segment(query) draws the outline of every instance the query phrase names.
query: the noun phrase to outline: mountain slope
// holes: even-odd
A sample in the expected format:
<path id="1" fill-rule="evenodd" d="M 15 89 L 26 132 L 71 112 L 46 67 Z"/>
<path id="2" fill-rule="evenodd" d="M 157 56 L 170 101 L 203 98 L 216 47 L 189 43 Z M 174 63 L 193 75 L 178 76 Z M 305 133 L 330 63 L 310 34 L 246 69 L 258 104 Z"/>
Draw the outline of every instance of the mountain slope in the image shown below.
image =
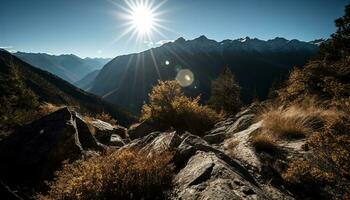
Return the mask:
<path id="1" fill-rule="evenodd" d="M 175 79 L 178 73 L 182 69 L 188 69 L 193 73 L 194 79 L 193 83 L 186 88 L 186 92 L 191 95 L 196 95 L 201 94 L 204 102 L 210 97 L 210 84 L 220 73 L 225 65 L 228 65 L 242 87 L 242 97 L 244 102 L 249 102 L 256 90 L 256 92 L 260 99 L 265 99 L 269 89 L 273 81 L 279 80 L 285 76 L 292 67 L 304 65 L 318 50 L 318 46 L 313 44 L 296 40 L 287 40 L 283 38 L 276 38 L 272 40 L 264 41 L 256 39 L 246 38 L 234 40 L 225 40 L 221 42 L 217 42 L 206 38 L 205 35 L 193 40 L 187 40 L 180 38 L 174 42 L 165 44 L 160 47 L 151 49 L 140 53 L 121 56 L 117 57 L 104 66 L 96 78 L 92 87 L 89 91 L 99 95 L 110 101 L 118 104 L 136 113 L 138 112 L 143 102 L 147 99 L 147 95 L 151 88 L 158 80 Z"/>
<path id="2" fill-rule="evenodd" d="M 94 79 L 95 79 L 100 71 L 101 70 L 95 70 L 89 73 L 80 80 L 74 83 L 74 85 L 84 90 L 88 90 L 93 84 Z"/>
<path id="3" fill-rule="evenodd" d="M 96 96 L 83 91 L 77 88 L 69 83 L 50 73 L 34 67 L 26 63 L 4 50 L 0 50 L 0 78 L 5 79 L 8 77 L 9 71 L 12 66 L 17 66 L 21 76 L 24 80 L 27 86 L 39 97 L 39 101 L 44 102 L 48 102 L 56 104 L 61 104 L 79 107 L 83 111 L 90 113 L 98 113 L 104 111 L 111 114 L 114 117 L 122 124 L 127 124 L 131 118 L 129 114 L 118 108 L 112 104 L 108 103 Z"/>
<path id="4" fill-rule="evenodd" d="M 30 53 L 18 52 L 14 54 L 14 55 L 26 62 L 32 65 L 41 69 L 49 72 L 56 75 L 65 80 L 71 83 L 73 83 L 80 80 L 86 75 L 92 71 L 102 68 L 104 64 L 106 64 L 110 59 L 94 58 L 87 58 L 83 59 L 76 56 L 72 54 L 68 55 L 60 55 L 58 56 L 41 53 Z"/>

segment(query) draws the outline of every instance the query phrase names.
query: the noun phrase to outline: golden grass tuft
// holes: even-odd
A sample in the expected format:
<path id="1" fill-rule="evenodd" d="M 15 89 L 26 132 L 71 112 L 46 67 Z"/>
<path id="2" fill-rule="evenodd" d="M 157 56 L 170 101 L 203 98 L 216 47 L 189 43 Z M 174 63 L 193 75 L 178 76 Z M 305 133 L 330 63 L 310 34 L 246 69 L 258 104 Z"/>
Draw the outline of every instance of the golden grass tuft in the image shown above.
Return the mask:
<path id="1" fill-rule="evenodd" d="M 97 114 L 95 118 L 105 122 L 107 122 L 113 125 L 117 125 L 117 120 L 113 118 L 110 114 L 103 112 L 98 114 Z"/>
<path id="2" fill-rule="evenodd" d="M 309 135 L 314 132 L 322 128 L 324 124 L 331 121 L 335 121 L 340 118 L 342 114 L 338 111 L 330 109 L 327 109 L 320 107 L 315 103 L 310 103 L 302 105 L 293 105 L 286 107 L 270 107 L 265 110 L 257 119 L 262 120 L 263 131 L 271 134 L 277 138 L 282 139 L 295 139 L 302 138 Z"/>
<path id="3" fill-rule="evenodd" d="M 167 195 L 166 191 L 171 187 L 171 183 L 174 167 L 169 163 L 172 158 L 172 153 L 166 152 L 158 155 L 148 156 L 146 152 L 142 153 L 133 149 L 125 149 L 120 151 L 114 152 L 101 156 L 95 156 L 87 160 L 65 165 L 62 171 L 58 172 L 56 180 L 49 184 L 50 189 L 47 195 L 39 194 L 37 199 L 44 200 L 75 199 L 80 200 L 93 199 L 164 199 Z"/>
<path id="4" fill-rule="evenodd" d="M 65 106 L 59 105 L 58 105 L 50 103 L 44 102 L 46 103 L 41 104 L 39 107 L 40 112 L 47 115 L 48 114 L 52 113 L 64 107 Z"/>
<path id="5" fill-rule="evenodd" d="M 274 154 L 278 152 L 278 146 L 276 145 L 276 141 L 274 137 L 272 135 L 261 133 L 259 133 L 251 137 L 250 142 L 257 152 L 265 152 L 270 154 Z"/>

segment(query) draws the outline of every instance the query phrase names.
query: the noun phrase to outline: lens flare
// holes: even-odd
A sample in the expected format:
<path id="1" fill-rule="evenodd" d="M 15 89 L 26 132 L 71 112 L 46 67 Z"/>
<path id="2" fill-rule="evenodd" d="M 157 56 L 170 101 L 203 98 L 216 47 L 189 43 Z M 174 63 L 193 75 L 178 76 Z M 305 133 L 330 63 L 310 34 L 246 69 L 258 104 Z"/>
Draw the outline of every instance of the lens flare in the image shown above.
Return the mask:
<path id="1" fill-rule="evenodd" d="M 194 81 L 194 74 L 188 69 L 184 69 L 180 70 L 177 74 L 176 79 L 179 84 L 183 87 L 187 87 L 191 85 Z"/>

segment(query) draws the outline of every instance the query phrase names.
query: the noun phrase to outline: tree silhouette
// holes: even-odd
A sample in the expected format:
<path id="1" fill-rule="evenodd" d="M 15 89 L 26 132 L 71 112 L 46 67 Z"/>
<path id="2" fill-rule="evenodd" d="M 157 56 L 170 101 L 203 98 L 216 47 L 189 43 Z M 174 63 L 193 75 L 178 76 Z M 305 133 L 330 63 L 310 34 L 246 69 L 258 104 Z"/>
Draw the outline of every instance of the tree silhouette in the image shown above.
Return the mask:
<path id="1" fill-rule="evenodd" d="M 235 78 L 228 66 L 225 66 L 225 67 L 223 71 L 216 80 L 212 81 L 211 86 L 211 96 L 208 102 L 208 105 L 217 111 L 224 111 L 228 113 L 234 113 L 238 112 L 241 105 L 240 96 L 240 88 L 238 84 L 236 83 Z"/>
<path id="2" fill-rule="evenodd" d="M 327 61 L 333 61 L 345 58 L 349 55 L 350 49 L 350 4 L 345 7 L 345 15 L 335 20 L 335 24 L 337 28 L 337 31 L 331 35 L 331 39 L 324 43 L 320 46 L 320 57 Z"/>

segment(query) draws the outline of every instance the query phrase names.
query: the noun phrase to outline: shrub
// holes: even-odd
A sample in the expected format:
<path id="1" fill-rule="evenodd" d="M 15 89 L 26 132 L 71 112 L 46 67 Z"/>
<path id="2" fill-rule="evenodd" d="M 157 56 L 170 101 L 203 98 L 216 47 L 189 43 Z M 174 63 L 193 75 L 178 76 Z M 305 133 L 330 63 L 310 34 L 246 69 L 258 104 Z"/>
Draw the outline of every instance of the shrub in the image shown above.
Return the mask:
<path id="1" fill-rule="evenodd" d="M 208 105 L 212 108 L 219 112 L 224 111 L 233 114 L 238 112 L 240 108 L 241 104 L 240 97 L 240 92 L 241 88 L 239 86 L 236 82 L 234 76 L 228 67 L 226 66 L 224 69 L 223 73 L 219 75 L 219 77 L 211 83 L 211 96 L 208 102 Z"/>
<path id="2" fill-rule="evenodd" d="M 58 172 L 57 179 L 49 184 L 50 189 L 47 195 L 38 195 L 37 198 L 43 200 L 58 200 L 67 199 L 88 200 L 93 199 L 97 200 L 104 199 L 162 199 L 166 198 L 167 193 L 166 191 L 170 188 L 173 174 L 173 166 L 169 164 L 172 154 L 168 152 L 163 153 L 158 155 L 148 156 L 146 152 L 142 153 L 136 150 L 129 149 L 125 149 L 120 151 L 109 153 L 107 155 L 90 157 L 90 159 L 76 163 L 65 165 L 62 171 Z"/>
<path id="3" fill-rule="evenodd" d="M 308 160 L 304 159 L 300 158 L 302 159 L 297 159 L 292 161 L 289 165 L 288 169 L 286 171 L 283 175 L 283 178 L 288 181 L 293 183 L 300 184 L 304 184 L 308 185 L 307 187 L 319 185 L 319 186 L 324 184 L 325 183 L 329 183 L 334 179 L 334 175 L 332 172 L 328 172 L 318 166 L 314 164 Z"/>
<path id="4" fill-rule="evenodd" d="M 149 103 L 143 106 L 140 120 L 149 120 L 159 122 L 175 128 L 189 131 L 195 134 L 200 135 L 211 128 L 217 121 L 221 119 L 221 116 L 207 106 L 203 106 L 199 104 L 200 97 L 193 98 L 187 97 L 184 95 L 179 84 L 175 81 L 159 81 L 158 85 L 154 87 L 149 95 Z"/>

